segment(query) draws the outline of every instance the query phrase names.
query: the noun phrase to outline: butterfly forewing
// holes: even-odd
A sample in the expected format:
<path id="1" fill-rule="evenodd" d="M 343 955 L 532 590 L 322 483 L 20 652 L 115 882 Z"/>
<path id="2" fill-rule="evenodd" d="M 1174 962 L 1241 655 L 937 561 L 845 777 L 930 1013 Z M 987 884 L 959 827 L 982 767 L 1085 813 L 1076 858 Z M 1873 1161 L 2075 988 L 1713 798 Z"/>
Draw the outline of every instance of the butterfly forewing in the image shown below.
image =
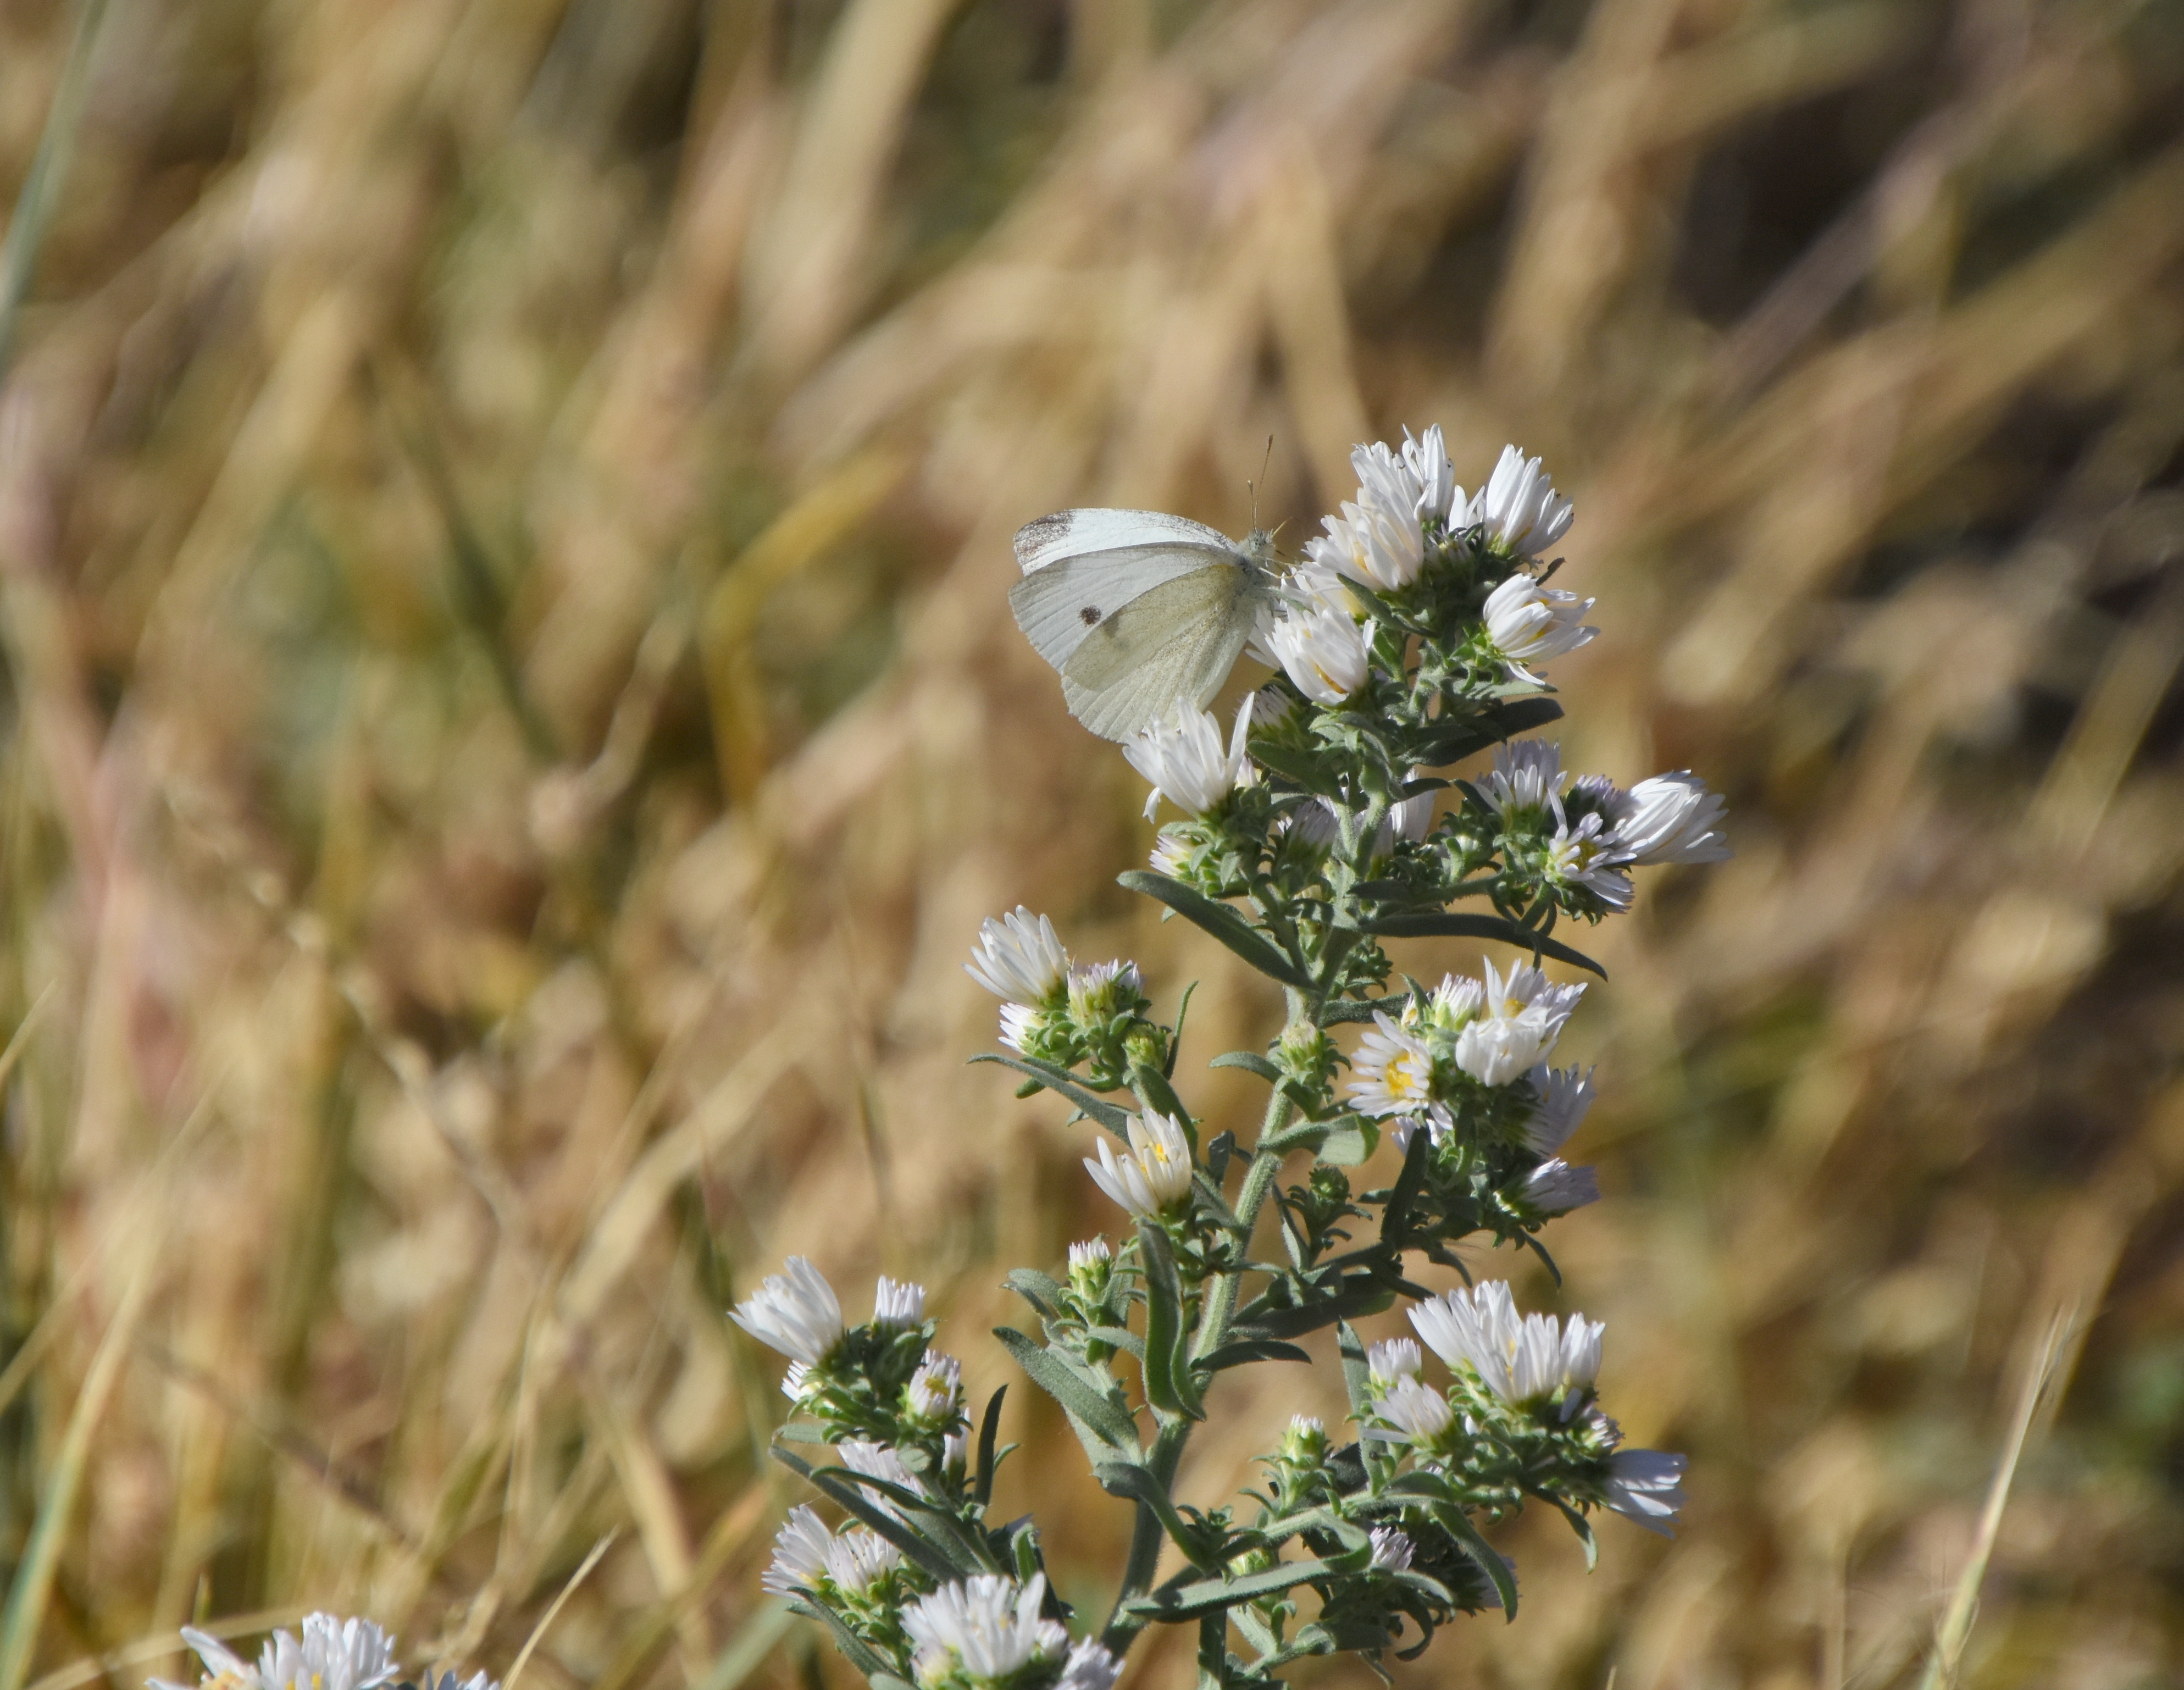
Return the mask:
<path id="1" fill-rule="evenodd" d="M 1226 556 L 1237 551 L 1236 544 L 1217 529 L 1167 513 L 1086 507 L 1056 512 L 1025 525 L 1015 536 L 1014 549 L 1022 570 L 1028 576 L 1062 559 L 1093 556 L 1100 553 L 1179 546 L 1207 549 Z"/>

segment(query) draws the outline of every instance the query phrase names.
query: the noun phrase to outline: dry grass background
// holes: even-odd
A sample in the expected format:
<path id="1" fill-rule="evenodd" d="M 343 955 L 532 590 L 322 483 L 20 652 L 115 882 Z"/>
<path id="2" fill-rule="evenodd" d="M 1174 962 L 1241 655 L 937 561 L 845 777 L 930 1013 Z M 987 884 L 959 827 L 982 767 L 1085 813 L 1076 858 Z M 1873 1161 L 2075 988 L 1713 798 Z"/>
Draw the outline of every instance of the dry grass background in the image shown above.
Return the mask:
<path id="1" fill-rule="evenodd" d="M 0 1393 L 0 1690 L 137 1683 L 193 1614 L 259 1626 L 320 1604 L 376 1615 L 416 1650 L 506 1667 L 593 1544 L 617 1533 L 525 1669 L 529 1688 L 846 1682 L 840 1663 L 759 1601 L 755 1578 L 788 1489 L 763 1460 L 774 1369 L 721 1319 L 733 1288 L 807 1250 L 857 1299 L 881 1269 L 927 1278 L 978 1387 L 1000 1384 L 998 1274 L 1110 1221 L 1077 1168 L 1083 1134 L 961 1059 L 991 1040 L 991 1007 L 958 968 L 979 917 L 1022 900 L 1055 913 L 1080 953 L 1138 955 L 1163 998 L 1201 979 L 1184 1065 L 1268 1031 L 1274 1011 L 1194 934 L 1156 925 L 1111 884 L 1147 847 L 1134 778 L 1072 724 L 1005 612 L 1011 530 L 1066 502 L 1145 503 L 1241 528 L 1269 434 L 1260 509 L 1301 533 L 1346 489 L 1351 441 L 1438 420 L 1474 482 L 1506 438 L 1542 453 L 1580 505 L 1568 573 L 1601 600 L 1602 640 L 1561 667 L 1580 767 L 1696 768 L 1732 796 L 1736 862 L 1665 881 L 1600 944 L 1612 973 L 1572 1033 L 1606 1086 L 1585 1139 L 1611 1197 L 1557 1230 L 1569 1305 L 1608 1319 L 1607 1397 L 1638 1440 L 1692 1452 L 1691 1508 L 1673 1547 L 1611 1524 L 1596 1575 L 1557 1525 L 1521 1526 L 1526 1611 L 1447 1635 L 1407 1685 L 1880 1687 L 1913 1675 L 1967 1548 L 2020 1375 L 2057 1307 L 2083 1314 L 2016 1481 L 1964 1668 L 1975 1685 L 2154 1686 L 2184 1675 L 2184 14 L 2172 0 L 110 0 L 52 222 L 35 254 L 0 404 L 1 1018 L 8 1028 Z M 1011 1503 L 1039 1493 L 1061 1587 L 1083 1596 L 1121 1544 L 1123 1508 L 1079 1481 L 1067 1433 L 1017 1386 Z M 0 3 L 0 188 L 28 178 L 79 14 L 53 0 Z M 1252 1440 L 1329 1384 L 1268 1368 L 1186 1475 L 1201 1502 L 1241 1480 Z M 1184 1682 L 1188 1648 L 1141 1651 L 1134 1682 Z M 1196 1092 L 1217 1115 L 1249 1102 L 1227 1074 Z M 1421 944 L 1413 973 L 1469 961 Z"/>

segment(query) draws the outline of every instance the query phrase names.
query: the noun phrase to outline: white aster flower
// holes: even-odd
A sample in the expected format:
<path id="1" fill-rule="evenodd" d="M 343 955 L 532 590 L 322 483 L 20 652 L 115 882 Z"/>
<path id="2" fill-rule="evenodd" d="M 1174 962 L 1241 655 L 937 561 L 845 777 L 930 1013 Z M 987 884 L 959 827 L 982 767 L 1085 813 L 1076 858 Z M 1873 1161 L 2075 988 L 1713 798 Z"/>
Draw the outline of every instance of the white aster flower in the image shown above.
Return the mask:
<path id="1" fill-rule="evenodd" d="M 1373 1029 L 1364 1034 L 1351 1060 L 1352 1075 L 1347 1085 L 1352 1107 L 1359 1113 L 1379 1118 L 1395 1118 L 1426 1124 L 1437 1141 L 1451 1129 L 1454 1123 L 1446 1106 L 1434 1096 L 1433 1055 L 1426 1042 L 1412 1029 L 1380 1012 L 1375 1012 Z"/>
<path id="2" fill-rule="evenodd" d="M 1546 845 L 1547 873 L 1559 883 L 1587 890 L 1612 912 L 1628 910 L 1634 896 L 1631 881 L 1609 839 L 1602 819 L 1598 814 L 1584 814 L 1572 823 L 1557 801 L 1557 829 Z"/>
<path id="3" fill-rule="evenodd" d="M 766 1277 L 758 1291 L 730 1313 L 734 1322 L 762 1342 L 810 1368 L 822 1362 L 842 1336 L 844 1328 L 839 1302 L 827 1280 L 807 1258 L 799 1256 L 788 1258 L 783 1274 Z"/>
<path id="4" fill-rule="evenodd" d="M 1558 745 L 1552 741 L 1528 739 L 1504 742 L 1495 748 L 1492 769 L 1474 783 L 1478 793 L 1498 815 L 1506 830 L 1517 819 L 1548 812 L 1568 780 L 1561 766 Z"/>
<path id="5" fill-rule="evenodd" d="M 924 1317 L 925 1288 L 916 1282 L 900 1281 L 882 1275 L 876 1288 L 872 1325 L 905 1329 L 921 1323 Z"/>
<path id="6" fill-rule="evenodd" d="M 1068 1247 L 1067 1256 L 1069 1270 L 1072 1273 L 1089 1272 L 1105 1268 L 1112 1259 L 1112 1247 L 1103 1235 L 1089 1240 L 1072 1243 Z"/>
<path id="7" fill-rule="evenodd" d="M 961 1431 L 946 1433 L 943 1442 L 943 1464 L 945 1470 L 959 1478 L 965 1473 L 968 1456 L 968 1447 L 966 1434 Z"/>
<path id="8" fill-rule="evenodd" d="M 850 1439 L 837 1445 L 837 1453 L 843 1464 L 853 1472 L 890 1484 L 923 1497 L 928 1492 L 920 1479 L 908 1470 L 894 1448 L 867 1441 Z M 870 1492 L 869 1497 L 875 1505 L 894 1512 L 890 1501 L 876 1492 Z"/>
<path id="9" fill-rule="evenodd" d="M 1546 1215 L 1565 1214 L 1598 1200 L 1600 1193 L 1596 1170 L 1589 1166 L 1573 1167 L 1558 1157 L 1552 1157 L 1535 1168 L 1527 1180 L 1523 1191 L 1525 1198 Z"/>
<path id="10" fill-rule="evenodd" d="M 302 1620 L 300 1639 L 284 1630 L 276 1631 L 264 1645 L 255 1665 L 243 1660 L 218 1640 L 195 1628 L 183 1627 L 181 1636 L 199 1656 L 208 1675 L 205 1684 L 226 1690 L 376 1690 L 400 1675 L 393 1655 L 394 1639 L 370 1620 L 315 1613 Z M 181 1687 L 156 1678 L 150 1682 L 159 1690 L 183 1690 Z"/>
<path id="11" fill-rule="evenodd" d="M 1153 1219 L 1186 1200 L 1193 1186 L 1193 1163 L 1189 1141 L 1177 1120 L 1156 1112 L 1129 1118 L 1128 1128 L 1130 1149 L 1119 1157 L 1105 1138 L 1097 1144 L 1098 1161 L 1087 1157 L 1084 1163 L 1102 1191 L 1134 1216 Z"/>
<path id="12" fill-rule="evenodd" d="M 1413 1307 L 1409 1318 L 1421 1337 L 1451 1369 L 1468 1364 L 1487 1387 L 1511 1403 L 1521 1404 L 1590 1387 L 1598 1371 L 1603 1325 L 1572 1314 L 1566 1325 L 1550 1315 L 1518 1316 L 1507 1282 L 1485 1281 L 1472 1290 L 1460 1288 Z"/>
<path id="13" fill-rule="evenodd" d="M 1513 678 L 1540 685 L 1542 679 L 1530 667 L 1585 645 L 1596 636 L 1598 630 L 1580 622 L 1595 601 L 1561 589 L 1546 587 L 1522 572 L 1504 580 L 1487 598 L 1482 613 L 1489 635 Z"/>
<path id="14" fill-rule="evenodd" d="M 1124 745 L 1124 756 L 1153 785 L 1144 813 L 1150 820 L 1162 795 L 1195 816 L 1213 811 L 1234 790 L 1253 783 L 1258 775 L 1245 746 L 1253 719 L 1253 701 L 1247 699 L 1239 711 L 1225 749 L 1217 718 L 1210 711 L 1190 709 L 1179 700 L 1169 717 L 1150 727 Z"/>
<path id="15" fill-rule="evenodd" d="M 1552 1069 L 1543 1063 L 1535 1068 L 1526 1078 L 1535 1097 L 1533 1110 L 1524 1129 L 1526 1144 L 1535 1153 L 1549 1157 L 1559 1151 L 1581 1123 L 1594 1100 L 1593 1070 Z"/>
<path id="16" fill-rule="evenodd" d="M 961 1410 L 964 1401 L 960 1360 L 951 1355 L 928 1349 L 904 1392 L 905 1408 L 911 1416 L 929 1421 L 953 1420 Z"/>
<path id="17" fill-rule="evenodd" d="M 775 1540 L 775 1550 L 771 1565 L 761 1577 L 761 1588 L 771 1595 L 790 1596 L 816 1588 L 819 1578 L 828 1571 L 828 1557 L 834 1543 L 833 1535 L 811 1506 L 800 1504 L 791 1509 Z"/>
<path id="18" fill-rule="evenodd" d="M 1467 1023 L 1457 1036 L 1453 1059 L 1462 1070 L 1487 1085 L 1504 1085 L 1529 1070 L 1549 1053 L 1585 988 L 1581 985 L 1556 986 L 1537 968 L 1518 966 L 1504 980 L 1490 960 L 1485 962 L 1484 1014 Z"/>
<path id="19" fill-rule="evenodd" d="M 1371 1529 L 1369 1535 L 1372 1549 L 1370 1565 L 1374 1570 L 1390 1572 L 1401 1572 L 1408 1570 L 1412 1563 L 1414 1547 L 1410 1538 L 1398 1529 L 1390 1526 L 1379 1526 Z"/>
<path id="20" fill-rule="evenodd" d="M 1446 525 L 1454 512 L 1466 508 L 1462 488 L 1455 483 L 1453 466 L 1449 458 L 1440 425 L 1429 426 L 1422 438 L 1413 439 L 1406 427 L 1402 458 L 1406 466 L 1421 489 L 1415 510 L 1422 523 L 1434 521 Z"/>
<path id="21" fill-rule="evenodd" d="M 901 1562 L 900 1552 L 875 1532 L 865 1528 L 854 1528 L 833 1537 L 826 1554 L 826 1572 L 835 1587 L 847 1594 L 863 1595 L 873 1583 L 894 1570 Z"/>
<path id="22" fill-rule="evenodd" d="M 1725 812 L 1724 800 L 1686 770 L 1652 777 L 1636 784 L 1627 794 L 1615 794 L 1609 805 L 1613 824 L 1607 842 L 1618 861 L 1641 866 L 1719 862 L 1732 855 L 1719 829 Z"/>
<path id="23" fill-rule="evenodd" d="M 1325 706 L 1341 703 L 1364 682 L 1368 672 L 1373 623 L 1360 624 L 1343 608 L 1324 605 L 1284 605 L 1268 633 L 1267 644 L 1290 679 L 1306 697 Z"/>
<path id="24" fill-rule="evenodd" d="M 1414 843 L 1423 842 L 1431 827 L 1438 789 L 1430 789 L 1392 804 L 1382 825 L 1382 834 L 1376 842 L 1375 856 L 1386 855 L 1394 839 L 1399 838 Z M 1413 767 L 1409 778 L 1418 779 L 1425 772 Z"/>
<path id="25" fill-rule="evenodd" d="M 1111 1690 L 1121 1671 L 1121 1660 L 1096 1639 L 1088 1638 L 1073 1647 L 1053 1690 Z"/>
<path id="26" fill-rule="evenodd" d="M 1453 1422 L 1454 1411 L 1446 1395 L 1424 1385 L 1418 1377 L 1407 1375 L 1398 1377 L 1374 1406 L 1374 1413 L 1400 1434 L 1401 1438 L 1420 1447 L 1430 1447 Z M 1390 1442 L 1390 1433 L 1368 1431 L 1367 1436 Z"/>
<path id="27" fill-rule="evenodd" d="M 1483 526 L 1487 540 L 1519 555 L 1536 556 L 1559 540 L 1570 527 L 1574 509 L 1571 501 L 1558 496 L 1539 458 L 1526 458 L 1518 447 L 1506 444 L 1489 481 L 1468 507 L 1468 522 Z"/>
<path id="28" fill-rule="evenodd" d="M 1142 979 L 1134 962 L 1118 959 L 1100 963 L 1072 964 L 1067 975 L 1067 996 L 1072 1013 L 1081 1023 L 1105 1023 L 1120 1011 L 1125 1000 L 1134 1001 L 1142 996 Z"/>
<path id="29" fill-rule="evenodd" d="M 1021 904 L 1013 912 L 1000 919 L 988 918 L 982 924 L 978 943 L 965 968 L 981 985 L 1005 1001 L 1029 1005 L 1045 1004 L 1061 983 L 1071 963 L 1049 917 L 1034 915 Z"/>
<path id="30" fill-rule="evenodd" d="M 801 1404 L 811 1380 L 811 1369 L 802 1362 L 792 1361 L 783 1379 L 781 1388 L 783 1395 L 793 1403 Z"/>
<path id="31" fill-rule="evenodd" d="M 1674 1537 L 1673 1522 L 1685 1500 L 1680 1484 L 1687 1463 L 1684 1455 L 1652 1450 L 1619 1450 L 1613 1457 L 1605 1505 L 1648 1530 L 1665 1537 Z"/>
<path id="32" fill-rule="evenodd" d="M 1374 1342 L 1368 1348 L 1367 1358 L 1369 1377 L 1384 1388 L 1399 1379 L 1420 1375 L 1423 1367 L 1422 1352 L 1415 1339 L 1399 1337 Z"/>
<path id="33" fill-rule="evenodd" d="M 1475 978 L 1447 974 L 1429 994 L 1422 1007 L 1415 1012 L 1418 1025 L 1442 1033 L 1454 1033 L 1476 1018 L 1485 1006 L 1485 987 Z M 1412 1011 L 1407 1007 L 1405 1018 L 1407 1023 L 1412 1019 Z"/>
<path id="34" fill-rule="evenodd" d="M 943 1587 L 904 1609 L 901 1624 L 916 1647 L 916 1670 L 921 1679 L 933 1682 L 959 1670 L 976 1686 L 998 1683 L 1031 1663 L 1056 1660 L 1070 1645 L 1067 1633 L 1058 1623 L 1040 1617 L 1045 1591 L 1045 1575 L 1037 1573 L 1024 1585 L 1001 1575 L 983 1575 Z"/>
<path id="35" fill-rule="evenodd" d="M 454 1670 L 445 1670 L 436 1673 L 429 1668 L 420 1677 L 421 1690 L 500 1690 L 499 1681 L 490 1678 L 485 1670 L 479 1670 L 465 1681 Z"/>
<path id="36" fill-rule="evenodd" d="M 1011 1002 L 1003 1004 L 1000 1013 L 1000 1040 L 1006 1046 L 1021 1053 L 1027 1052 L 1027 1041 L 1032 1035 L 1042 1011 L 1024 1004 Z"/>
<path id="37" fill-rule="evenodd" d="M 1155 872 L 1173 878 L 1178 878 L 1187 866 L 1190 851 L 1188 844 L 1164 828 L 1157 835 L 1149 858 L 1150 866 Z"/>

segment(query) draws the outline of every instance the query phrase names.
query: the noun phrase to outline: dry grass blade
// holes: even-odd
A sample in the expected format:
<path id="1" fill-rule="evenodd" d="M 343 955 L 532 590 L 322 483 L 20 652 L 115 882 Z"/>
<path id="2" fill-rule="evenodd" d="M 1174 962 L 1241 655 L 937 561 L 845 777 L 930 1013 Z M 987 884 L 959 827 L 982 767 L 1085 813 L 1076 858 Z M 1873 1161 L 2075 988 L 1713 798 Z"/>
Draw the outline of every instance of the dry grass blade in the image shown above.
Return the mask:
<path id="1" fill-rule="evenodd" d="M 504 1690 L 514 1690 L 525 1667 L 565 1605 L 605 1555 L 617 1534 L 610 1533 L 598 1539 L 530 1632 L 511 1665 L 504 1684 Z"/>

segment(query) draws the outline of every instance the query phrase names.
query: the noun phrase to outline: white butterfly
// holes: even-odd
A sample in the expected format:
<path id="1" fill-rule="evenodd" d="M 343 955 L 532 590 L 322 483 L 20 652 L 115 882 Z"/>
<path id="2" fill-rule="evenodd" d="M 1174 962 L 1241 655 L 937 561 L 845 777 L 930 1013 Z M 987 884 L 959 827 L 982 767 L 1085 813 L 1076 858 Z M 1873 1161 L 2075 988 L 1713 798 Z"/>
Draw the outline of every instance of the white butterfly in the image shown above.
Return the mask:
<path id="1" fill-rule="evenodd" d="M 1262 618 L 1275 602 L 1275 560 L 1270 536 L 1256 531 L 1241 544 L 1203 524 L 1159 512 L 1079 508 L 1042 516 L 1018 531 L 1013 544 L 1025 577 L 1010 589 L 1011 609 L 1034 649 L 1061 673 L 1067 707 L 1090 731 L 1112 740 L 1125 740 L 1163 719 L 1179 701 L 1202 710 L 1217 694 Z"/>

